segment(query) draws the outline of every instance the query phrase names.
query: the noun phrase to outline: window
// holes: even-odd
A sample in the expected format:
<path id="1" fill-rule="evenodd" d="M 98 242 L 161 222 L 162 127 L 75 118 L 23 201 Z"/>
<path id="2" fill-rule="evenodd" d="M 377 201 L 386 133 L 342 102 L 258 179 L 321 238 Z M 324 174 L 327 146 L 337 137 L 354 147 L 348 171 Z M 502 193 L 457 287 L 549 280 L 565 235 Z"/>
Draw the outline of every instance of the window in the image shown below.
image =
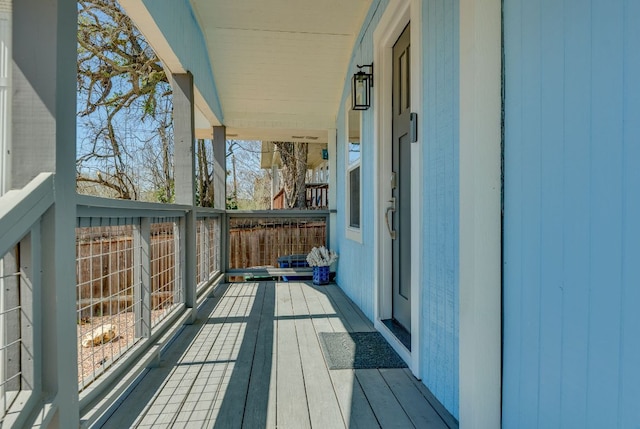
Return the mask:
<path id="1" fill-rule="evenodd" d="M 351 103 L 348 99 L 345 107 L 346 113 L 345 118 L 346 142 L 345 146 L 346 150 L 345 158 L 346 172 L 346 203 L 347 237 L 356 241 L 362 242 L 361 229 L 361 129 L 361 111 L 351 110 Z"/>

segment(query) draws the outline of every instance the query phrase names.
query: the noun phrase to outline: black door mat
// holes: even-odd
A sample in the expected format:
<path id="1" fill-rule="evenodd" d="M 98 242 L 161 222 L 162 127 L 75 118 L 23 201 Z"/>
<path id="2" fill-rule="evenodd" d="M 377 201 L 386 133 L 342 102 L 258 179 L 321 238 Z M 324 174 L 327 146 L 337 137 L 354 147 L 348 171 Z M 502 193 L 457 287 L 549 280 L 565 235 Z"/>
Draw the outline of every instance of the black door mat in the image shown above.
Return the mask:
<path id="1" fill-rule="evenodd" d="M 381 334 L 377 332 L 326 333 L 321 331 L 319 338 L 325 360 L 329 369 L 364 369 L 387 368 L 404 368 L 408 366 L 405 363 L 387 342 Z"/>
<path id="2" fill-rule="evenodd" d="M 380 320 L 406 348 L 411 352 L 411 334 L 401 325 L 397 321 L 393 319 Z"/>

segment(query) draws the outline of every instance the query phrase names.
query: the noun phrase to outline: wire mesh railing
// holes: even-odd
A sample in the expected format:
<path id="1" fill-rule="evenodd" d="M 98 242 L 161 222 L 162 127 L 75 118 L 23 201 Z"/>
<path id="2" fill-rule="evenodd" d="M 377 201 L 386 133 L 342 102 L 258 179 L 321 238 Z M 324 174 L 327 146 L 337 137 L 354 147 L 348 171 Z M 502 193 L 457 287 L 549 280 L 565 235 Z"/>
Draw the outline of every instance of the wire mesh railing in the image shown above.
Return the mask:
<path id="1" fill-rule="evenodd" d="M 37 329 L 34 322 L 34 288 L 30 277 L 23 267 L 31 264 L 30 232 L 19 243 L 0 258 L 0 426 L 4 417 L 14 405 L 19 408 L 23 406 L 28 398 L 35 389 L 34 344 L 34 335 Z"/>
<path id="2" fill-rule="evenodd" d="M 221 255 L 220 251 L 221 235 L 221 222 L 220 217 L 207 217 L 203 218 L 199 218 L 197 222 L 197 259 L 196 263 L 197 267 L 196 280 L 199 289 L 203 287 L 217 274 L 221 272 Z"/>
<path id="3" fill-rule="evenodd" d="M 76 235 L 78 375 L 79 391 L 83 390 L 106 372 L 138 343 L 153 335 L 185 301 L 185 276 L 184 269 L 186 241 L 185 231 L 187 219 L 182 211 L 168 211 L 169 216 L 145 216 L 145 212 L 137 209 L 89 207 L 77 220 Z M 202 214 L 196 225 L 197 280 L 201 288 L 220 271 L 221 214 Z M 134 216 L 126 217 L 131 212 Z"/>
<path id="4" fill-rule="evenodd" d="M 23 315 L 20 302 L 15 295 L 12 297 L 7 294 L 9 290 L 19 286 L 21 279 L 20 273 L 16 271 L 14 258 L 5 255 L 0 261 L 0 285 L 2 289 L 0 296 L 0 397 L 0 414 L 4 416 L 16 399 L 22 388 L 22 369 L 20 356 L 23 348 L 22 336 L 19 328 Z"/>
<path id="5" fill-rule="evenodd" d="M 180 243 L 179 218 L 163 218 L 154 220 L 150 228 L 151 304 L 151 325 L 155 326 L 160 322 L 178 305 L 183 302 L 182 279 L 179 262 L 180 258 Z"/>
<path id="6" fill-rule="evenodd" d="M 141 304 L 141 296 L 137 292 L 141 286 L 141 280 L 135 276 L 134 264 L 140 251 L 139 241 L 134 236 L 138 219 L 132 218 L 88 218 L 80 221 L 76 231 L 77 325 L 78 353 L 78 381 L 80 391 L 101 375 L 121 356 L 137 342 L 135 331 L 136 325 L 142 323 L 142 314 L 136 314 L 135 308 Z"/>

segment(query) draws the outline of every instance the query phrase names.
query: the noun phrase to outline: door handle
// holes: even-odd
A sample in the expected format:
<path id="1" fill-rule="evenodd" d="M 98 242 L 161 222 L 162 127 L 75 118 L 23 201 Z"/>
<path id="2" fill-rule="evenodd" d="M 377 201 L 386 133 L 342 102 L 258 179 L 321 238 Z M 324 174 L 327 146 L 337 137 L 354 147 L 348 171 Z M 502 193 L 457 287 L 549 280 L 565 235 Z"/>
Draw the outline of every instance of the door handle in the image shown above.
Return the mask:
<path id="1" fill-rule="evenodd" d="M 396 231 L 392 229 L 389 219 L 389 212 L 393 212 L 392 213 L 396 211 L 396 198 L 394 197 L 389 200 L 390 206 L 388 206 L 385 212 L 385 222 L 389 233 L 392 240 L 396 240 Z"/>

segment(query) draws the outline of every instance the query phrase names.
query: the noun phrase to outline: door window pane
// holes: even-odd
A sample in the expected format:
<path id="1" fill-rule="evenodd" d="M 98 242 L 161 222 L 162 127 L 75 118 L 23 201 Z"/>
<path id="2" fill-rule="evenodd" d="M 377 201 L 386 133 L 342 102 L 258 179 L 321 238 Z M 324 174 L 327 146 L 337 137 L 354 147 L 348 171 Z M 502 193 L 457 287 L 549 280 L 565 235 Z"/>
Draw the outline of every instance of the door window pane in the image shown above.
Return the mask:
<path id="1" fill-rule="evenodd" d="M 350 170 L 349 175 L 350 188 L 349 191 L 350 207 L 349 220 L 349 226 L 355 228 L 360 228 L 360 166 Z"/>

